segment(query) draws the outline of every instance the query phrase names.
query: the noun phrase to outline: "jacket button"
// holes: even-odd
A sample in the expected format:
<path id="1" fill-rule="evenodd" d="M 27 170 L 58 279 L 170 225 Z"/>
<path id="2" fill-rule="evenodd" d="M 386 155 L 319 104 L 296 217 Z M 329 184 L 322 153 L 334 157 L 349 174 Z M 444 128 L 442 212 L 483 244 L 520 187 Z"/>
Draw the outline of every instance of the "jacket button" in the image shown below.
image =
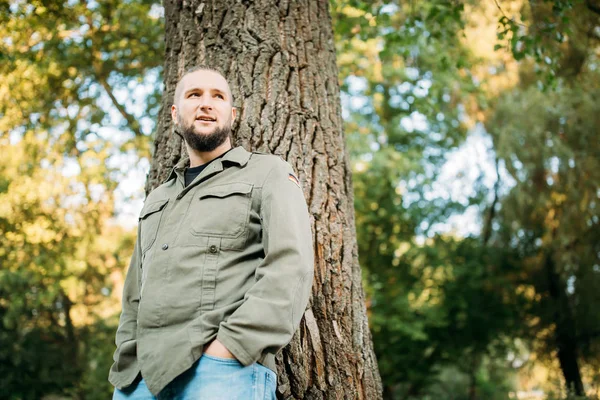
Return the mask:
<path id="1" fill-rule="evenodd" d="M 162 245 L 162 250 L 167 250 L 168 248 L 168 243 L 167 245 L 166 243 Z"/>
<path id="2" fill-rule="evenodd" d="M 210 253 L 217 253 L 218 248 L 217 247 L 216 245 L 211 245 L 209 248 Z"/>

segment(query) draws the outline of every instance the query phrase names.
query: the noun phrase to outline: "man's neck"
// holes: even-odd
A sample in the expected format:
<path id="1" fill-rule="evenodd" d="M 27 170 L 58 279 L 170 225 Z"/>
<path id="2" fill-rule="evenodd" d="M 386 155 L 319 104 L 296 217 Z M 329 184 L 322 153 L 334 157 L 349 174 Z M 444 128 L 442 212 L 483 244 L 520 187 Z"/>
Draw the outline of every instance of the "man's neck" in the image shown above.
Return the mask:
<path id="1" fill-rule="evenodd" d="M 225 142 L 215 149 L 209 152 L 202 152 L 195 150 L 191 148 L 186 144 L 187 149 L 190 161 L 190 168 L 202 165 L 207 163 L 218 157 L 232 148 L 231 143 L 229 137 Z"/>

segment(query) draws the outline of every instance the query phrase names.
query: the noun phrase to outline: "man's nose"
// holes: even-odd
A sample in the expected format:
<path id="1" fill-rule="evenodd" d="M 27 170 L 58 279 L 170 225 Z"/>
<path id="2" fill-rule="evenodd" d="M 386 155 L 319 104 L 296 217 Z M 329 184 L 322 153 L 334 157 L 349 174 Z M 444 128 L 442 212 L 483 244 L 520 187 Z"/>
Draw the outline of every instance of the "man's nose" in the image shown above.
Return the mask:
<path id="1" fill-rule="evenodd" d="M 212 99 L 209 97 L 211 96 L 202 96 L 199 105 L 201 109 L 212 109 Z"/>

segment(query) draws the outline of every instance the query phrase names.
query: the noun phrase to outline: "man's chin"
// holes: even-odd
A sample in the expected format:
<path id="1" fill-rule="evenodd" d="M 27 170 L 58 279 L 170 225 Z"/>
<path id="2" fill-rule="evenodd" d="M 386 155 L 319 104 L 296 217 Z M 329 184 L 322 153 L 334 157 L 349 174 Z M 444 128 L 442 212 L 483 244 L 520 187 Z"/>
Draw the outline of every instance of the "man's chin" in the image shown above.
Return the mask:
<path id="1" fill-rule="evenodd" d="M 198 129 L 198 126 L 194 125 L 195 126 L 190 126 L 186 129 L 183 129 L 182 136 L 185 141 L 192 149 L 203 152 L 212 151 L 224 143 L 225 143 L 231 132 L 230 129 L 224 129 L 217 126 Z"/>
<path id="2" fill-rule="evenodd" d="M 209 136 L 215 134 L 218 128 L 217 126 L 202 127 L 194 126 L 194 131 L 193 129 L 194 134 L 202 136 Z"/>

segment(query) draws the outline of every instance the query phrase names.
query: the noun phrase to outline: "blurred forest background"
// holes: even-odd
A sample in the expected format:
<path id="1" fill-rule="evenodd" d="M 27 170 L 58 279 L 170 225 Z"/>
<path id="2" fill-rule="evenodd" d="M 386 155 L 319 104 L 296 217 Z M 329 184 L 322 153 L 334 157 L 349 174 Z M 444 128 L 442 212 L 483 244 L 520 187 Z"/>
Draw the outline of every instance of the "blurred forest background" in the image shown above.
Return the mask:
<path id="1" fill-rule="evenodd" d="M 560 399 L 580 395 L 594 400 L 600 396 L 600 44 L 600 0 L 478 0 L 331 1 L 346 136 L 353 172 L 358 243 L 372 333 L 387 399 Z M 152 135 L 162 90 L 163 12 L 159 2 L 146 0 L 28 1 L 12 0 L 0 6 L 0 399 L 108 399 L 112 390 L 107 378 L 112 356 L 124 276 L 133 247 L 137 217 L 144 195 L 143 187 L 153 147 Z"/>

